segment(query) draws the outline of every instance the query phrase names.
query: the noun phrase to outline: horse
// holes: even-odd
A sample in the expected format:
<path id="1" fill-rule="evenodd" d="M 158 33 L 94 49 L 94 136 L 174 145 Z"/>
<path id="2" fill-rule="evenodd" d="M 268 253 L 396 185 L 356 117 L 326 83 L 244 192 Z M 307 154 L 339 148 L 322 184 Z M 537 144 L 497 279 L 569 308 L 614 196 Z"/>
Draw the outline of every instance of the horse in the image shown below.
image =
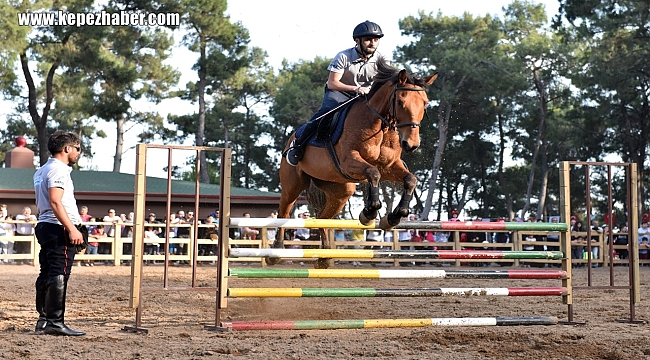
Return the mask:
<path id="1" fill-rule="evenodd" d="M 403 190 L 399 203 L 394 210 L 381 218 L 379 227 L 387 231 L 398 225 L 401 219 L 409 215 L 409 206 L 417 181 L 401 159 L 402 151 L 411 152 L 420 146 L 419 128 L 429 101 L 426 92 L 427 87 L 436 80 L 438 73 L 422 78 L 415 77 L 403 69 L 399 70 L 383 62 L 377 62 L 378 72 L 368 94 L 351 102 L 345 118 L 341 135 L 337 143 L 333 145 L 334 155 L 324 148 L 307 146 L 303 157 L 296 167 L 290 166 L 283 155 L 280 166 L 281 194 L 277 218 L 289 218 L 291 209 L 299 196 L 312 183 L 325 194 L 325 204 L 316 218 L 329 219 L 339 215 L 348 199 L 355 193 L 357 183 L 367 182 L 369 186 L 364 208 L 359 215 L 359 221 L 366 226 L 374 222 L 382 205 L 379 196 L 379 179 L 403 183 Z M 284 229 L 279 229 L 274 247 L 283 248 Z M 323 248 L 332 248 L 333 242 L 322 228 Z M 327 259 L 319 259 L 315 267 L 328 268 Z M 295 137 L 295 132 L 290 137 L 284 150 L 285 154 Z M 267 259 L 267 263 L 273 264 L 280 259 Z"/>

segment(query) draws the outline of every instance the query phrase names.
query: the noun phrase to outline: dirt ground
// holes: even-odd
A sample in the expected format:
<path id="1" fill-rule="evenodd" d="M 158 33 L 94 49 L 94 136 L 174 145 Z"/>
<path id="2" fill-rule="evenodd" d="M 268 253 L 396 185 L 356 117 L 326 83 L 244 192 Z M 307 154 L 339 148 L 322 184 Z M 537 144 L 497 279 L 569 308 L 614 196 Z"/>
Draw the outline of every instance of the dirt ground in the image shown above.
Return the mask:
<path id="1" fill-rule="evenodd" d="M 215 295 L 211 292 L 149 292 L 144 294 L 145 308 L 142 321 L 149 331 L 146 335 L 121 331 L 122 327 L 135 324 L 135 311 L 129 308 L 130 267 L 97 266 L 93 267 L 75 267 L 69 285 L 66 322 L 71 326 L 86 331 L 88 336 L 75 338 L 34 335 L 33 330 L 37 315 L 33 309 L 34 283 L 38 270 L 28 265 L 2 265 L 0 269 L 0 358 L 5 359 L 292 359 L 350 359 L 355 358 L 418 359 L 650 359 L 650 324 L 618 323 L 616 319 L 629 318 L 629 298 L 627 290 L 576 290 L 574 294 L 574 320 L 585 321 L 585 325 L 396 328 L 390 329 L 269 331 L 247 331 L 220 333 L 204 330 L 203 325 L 214 324 Z M 567 308 L 558 297 L 420 297 L 412 298 L 231 298 L 223 316 L 224 321 L 420 318 L 519 316 L 554 316 L 565 321 Z M 558 280 L 313 279 L 230 279 L 230 287 L 245 287 L 492 287 L 561 286 Z M 650 319 L 648 280 L 650 268 L 641 268 L 642 300 L 636 307 L 636 319 Z M 190 286 L 191 269 L 187 267 L 171 267 L 171 285 Z M 162 287 L 162 266 L 145 266 L 145 285 Z M 216 268 L 205 266 L 197 270 L 198 285 L 214 286 Z M 607 285 L 609 281 L 608 269 L 593 269 L 592 285 Z M 627 285 L 627 267 L 615 267 L 615 285 Z M 573 285 L 587 285 L 587 269 L 575 269 Z"/>

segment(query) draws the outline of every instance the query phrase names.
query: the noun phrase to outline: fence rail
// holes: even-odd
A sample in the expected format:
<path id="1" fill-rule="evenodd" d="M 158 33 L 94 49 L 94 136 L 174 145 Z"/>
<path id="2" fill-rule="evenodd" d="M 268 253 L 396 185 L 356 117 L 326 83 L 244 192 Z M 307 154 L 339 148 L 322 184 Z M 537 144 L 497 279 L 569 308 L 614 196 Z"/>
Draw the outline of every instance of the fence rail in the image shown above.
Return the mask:
<path id="1" fill-rule="evenodd" d="M 489 237 L 494 233 L 510 233 L 509 243 L 481 242 L 461 242 L 461 234 L 486 233 L 479 230 L 447 231 L 449 242 L 427 242 L 399 241 L 399 230 L 392 230 L 392 241 L 348 240 L 335 242 L 336 248 L 351 248 L 397 250 L 479 250 L 524 251 L 531 246 L 536 250 L 553 250 L 559 248 L 560 243 L 549 236 L 559 235 L 559 232 L 547 231 L 518 230 L 510 231 L 488 231 Z M 170 246 L 187 245 L 187 254 L 169 254 L 169 261 L 192 261 L 195 255 L 198 262 L 213 262 L 217 260 L 216 247 L 218 242 L 217 237 L 213 235 L 209 238 L 197 238 L 193 224 L 175 224 L 169 228 L 189 228 L 190 233 L 189 238 L 172 237 L 168 239 Z M 115 231 L 113 236 L 90 240 L 106 245 L 101 246 L 103 252 L 96 255 L 84 254 L 77 254 L 75 260 L 84 260 L 105 261 L 115 266 L 131 261 L 130 246 L 132 238 L 121 236 L 122 231 Z M 628 257 L 619 255 L 629 252 L 628 245 L 613 245 L 614 255 L 610 260 L 607 235 L 591 233 L 592 237 L 599 240 L 590 242 L 592 249 L 598 248 L 598 256 L 590 260 L 605 267 L 611 262 L 615 264 L 628 264 Z M 30 236 L 0 236 L 0 243 L 29 242 L 29 253 L 15 254 L 0 253 L 0 262 L 15 261 L 28 261 L 37 266 L 40 248 L 34 235 Z M 260 228 L 261 239 L 229 239 L 230 247 L 241 247 L 264 248 L 272 246 L 272 241 L 266 238 L 267 228 Z M 164 261 L 165 239 L 161 238 L 145 239 L 145 245 L 154 249 L 152 253 L 144 255 L 144 261 Z M 532 259 L 490 259 L 489 262 L 515 266 L 537 264 L 560 264 L 562 260 Z M 460 266 L 487 261 L 483 259 L 444 260 L 446 259 L 423 258 L 417 259 L 418 263 L 438 264 L 443 263 L 455 266 Z M 415 261 L 410 259 L 341 259 L 339 260 L 372 263 L 379 262 L 394 266 L 404 265 Z M 285 240 L 284 245 L 288 248 L 319 248 L 320 240 Z M 264 259 L 257 257 L 237 258 L 236 262 L 258 262 L 264 267 Z M 85 223 L 85 224 L 123 227 L 131 224 L 106 222 Z M 196 227 L 200 233 L 215 227 L 211 224 L 200 224 Z M 546 241 L 525 241 L 528 235 L 545 237 Z M 589 243 L 585 242 L 572 242 L 572 247 L 582 247 L 587 251 Z M 144 226 L 166 230 L 167 224 L 155 223 Z M 577 264 L 587 263 L 587 258 L 571 260 Z M 199 254 L 193 254 L 194 241 L 198 242 Z M 640 259 L 641 264 L 650 264 L 650 259 Z M 446 232 L 422 229 L 421 232 Z M 334 237 L 334 229 L 328 229 L 330 236 Z M 586 232 L 571 235 L 580 235 L 586 238 Z M 290 261 L 300 259 L 285 259 Z"/>

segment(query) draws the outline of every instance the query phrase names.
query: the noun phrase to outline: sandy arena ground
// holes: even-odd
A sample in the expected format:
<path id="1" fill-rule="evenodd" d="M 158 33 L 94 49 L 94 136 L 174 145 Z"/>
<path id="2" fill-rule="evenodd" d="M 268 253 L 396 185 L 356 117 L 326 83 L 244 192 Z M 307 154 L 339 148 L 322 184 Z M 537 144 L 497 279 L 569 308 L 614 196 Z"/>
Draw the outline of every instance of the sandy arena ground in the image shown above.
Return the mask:
<path id="1" fill-rule="evenodd" d="M 260 331 L 217 333 L 204 330 L 202 325 L 214 323 L 215 295 L 210 292 L 149 292 L 144 295 L 143 325 L 149 329 L 149 334 L 137 334 L 121 331 L 122 327 L 135 324 L 135 311 L 129 308 L 130 267 L 97 266 L 93 267 L 75 267 L 69 285 L 66 322 L 71 326 L 86 331 L 88 336 L 75 338 L 34 335 L 33 330 L 37 315 L 33 309 L 34 283 L 38 270 L 28 265 L 2 265 L 0 269 L 0 359 L 332 359 L 598 359 L 650 359 L 650 325 L 619 323 L 616 319 L 629 318 L 628 290 L 576 290 L 574 304 L 575 320 L 588 322 L 583 326 L 448 327 L 342 330 Z M 422 297 L 418 298 L 248 298 L 230 299 L 228 308 L 224 310 L 224 321 L 423 318 L 440 317 L 549 316 L 566 319 L 566 308 L 559 297 Z M 230 279 L 231 287 L 492 287 L 561 286 L 559 280 L 500 280 L 308 279 Z M 650 276 L 650 268 L 641 268 L 642 300 L 636 307 L 636 319 L 650 319 L 650 287 L 646 281 Z M 171 285 L 190 286 L 190 267 L 171 267 Z M 162 287 L 162 265 L 145 267 L 145 284 Z M 200 286 L 214 286 L 215 268 L 205 266 L 197 270 Z M 593 269 L 593 285 L 607 285 L 609 281 L 608 269 Z M 627 267 L 615 267 L 615 284 L 627 285 Z M 573 285 L 585 285 L 587 281 L 586 269 L 575 269 Z"/>

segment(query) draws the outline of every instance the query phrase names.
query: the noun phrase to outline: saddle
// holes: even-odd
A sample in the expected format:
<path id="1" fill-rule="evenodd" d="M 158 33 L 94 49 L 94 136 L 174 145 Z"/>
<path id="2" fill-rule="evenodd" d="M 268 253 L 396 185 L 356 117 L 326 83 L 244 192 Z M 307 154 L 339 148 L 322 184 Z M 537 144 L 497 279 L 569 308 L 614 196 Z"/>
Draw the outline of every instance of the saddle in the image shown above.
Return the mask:
<path id="1" fill-rule="evenodd" d="M 340 109 L 327 116 L 326 116 L 319 120 L 318 129 L 307 141 L 307 144 L 313 146 L 327 149 L 330 158 L 340 174 L 349 180 L 353 181 L 356 180 L 347 175 L 342 172 L 338 158 L 334 150 L 334 146 L 339 140 L 343 131 L 344 122 L 351 104 L 348 104 Z M 297 132 L 298 137 L 305 129 L 306 125 L 303 125 Z"/>
<path id="2" fill-rule="evenodd" d="M 349 109 L 350 105 L 346 105 L 340 109 L 326 116 L 319 120 L 317 131 L 307 140 L 307 143 L 312 146 L 323 148 L 328 147 L 328 143 L 332 145 L 336 144 L 342 135 L 345 118 Z M 301 135 L 305 128 L 305 124 L 296 132 L 297 136 Z"/>

